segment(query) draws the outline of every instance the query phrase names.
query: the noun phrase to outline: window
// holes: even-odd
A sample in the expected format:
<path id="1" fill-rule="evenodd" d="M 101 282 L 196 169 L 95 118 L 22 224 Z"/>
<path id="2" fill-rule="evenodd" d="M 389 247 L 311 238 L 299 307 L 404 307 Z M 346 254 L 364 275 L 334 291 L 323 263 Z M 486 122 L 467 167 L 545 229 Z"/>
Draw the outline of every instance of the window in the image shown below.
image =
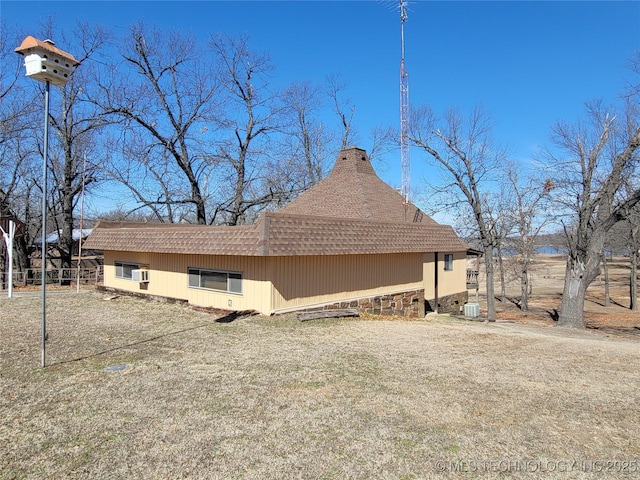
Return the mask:
<path id="1" fill-rule="evenodd" d="M 134 264 L 122 262 L 115 262 L 115 276 L 118 278 L 132 280 L 132 271 L 140 268 L 140 264 Z"/>
<path id="2" fill-rule="evenodd" d="M 242 293 L 242 274 L 238 272 L 231 272 L 208 270 L 193 268 L 188 268 L 188 285 L 192 288 L 199 288 L 225 292 L 240 294 Z"/>
<path id="3" fill-rule="evenodd" d="M 444 270 L 447 271 L 452 271 L 453 269 L 453 254 L 445 254 L 444 257 Z"/>

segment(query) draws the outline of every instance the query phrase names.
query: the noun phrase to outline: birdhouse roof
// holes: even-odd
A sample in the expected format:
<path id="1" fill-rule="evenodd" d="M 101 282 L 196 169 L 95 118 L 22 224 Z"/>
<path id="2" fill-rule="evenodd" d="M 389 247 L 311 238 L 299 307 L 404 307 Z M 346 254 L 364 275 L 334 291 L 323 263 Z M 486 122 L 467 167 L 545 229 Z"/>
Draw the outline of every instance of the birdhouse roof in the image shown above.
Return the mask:
<path id="1" fill-rule="evenodd" d="M 55 45 L 51 40 L 40 41 L 32 36 L 27 36 L 23 41 L 20 46 L 15 49 L 14 51 L 23 55 L 28 54 L 30 50 L 38 48 L 54 53 L 62 57 L 71 62 L 74 66 L 80 63 L 75 59 L 73 55 L 58 48 Z"/>

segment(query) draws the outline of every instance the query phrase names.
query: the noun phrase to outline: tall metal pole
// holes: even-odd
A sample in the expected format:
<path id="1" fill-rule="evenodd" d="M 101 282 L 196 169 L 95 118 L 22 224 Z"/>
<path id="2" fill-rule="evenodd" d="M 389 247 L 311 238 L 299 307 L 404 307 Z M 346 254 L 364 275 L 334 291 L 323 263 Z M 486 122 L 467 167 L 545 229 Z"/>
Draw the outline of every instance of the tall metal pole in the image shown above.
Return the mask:
<path id="1" fill-rule="evenodd" d="M 407 14 L 406 10 L 407 0 L 399 0 L 401 25 L 401 54 L 400 77 L 400 146 L 401 158 L 402 180 L 402 194 L 407 205 L 410 200 L 410 158 L 409 137 L 410 133 L 409 106 L 409 92 L 408 73 L 405 68 L 404 48 L 405 44 L 404 37 L 404 24 L 407 19 Z"/>
<path id="2" fill-rule="evenodd" d="M 24 57 L 26 76 L 45 83 L 45 106 L 42 194 L 42 258 L 41 281 L 42 312 L 41 327 L 41 366 L 46 367 L 46 343 L 48 335 L 46 329 L 46 287 L 47 277 L 46 273 L 47 261 L 47 178 L 49 123 L 49 104 L 50 84 L 64 86 L 79 63 L 70 53 L 61 50 L 49 39 L 42 41 L 28 35 L 14 51 Z"/>
<path id="3" fill-rule="evenodd" d="M 46 325 L 46 272 L 47 250 L 47 231 L 46 227 L 47 209 L 47 176 L 48 154 L 49 115 L 49 99 L 50 83 L 47 79 L 45 89 L 45 108 L 44 131 L 44 139 L 42 191 L 42 257 L 41 280 L 41 301 L 42 305 L 41 330 L 41 367 L 45 367 L 46 363 L 46 342 L 47 338 Z"/>

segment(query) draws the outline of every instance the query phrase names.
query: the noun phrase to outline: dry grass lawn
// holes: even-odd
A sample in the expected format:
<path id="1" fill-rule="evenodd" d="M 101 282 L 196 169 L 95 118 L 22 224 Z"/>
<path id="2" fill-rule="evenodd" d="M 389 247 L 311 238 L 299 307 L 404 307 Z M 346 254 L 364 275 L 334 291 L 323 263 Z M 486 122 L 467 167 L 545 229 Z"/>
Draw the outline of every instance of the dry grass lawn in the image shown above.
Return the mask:
<path id="1" fill-rule="evenodd" d="M 567 331 L 551 326 L 500 321 L 488 324 L 443 317 L 414 321 L 375 319 L 321 320 L 301 323 L 290 317 L 248 317 L 225 323 L 210 314 L 180 306 L 124 297 L 106 300 L 104 294 L 90 292 L 48 295 L 48 367 L 39 369 L 40 302 L 38 296 L 0 300 L 0 479 L 192 479 L 387 478 L 537 478 L 544 472 L 544 478 L 630 478 L 640 476 L 640 387 L 640 344 L 637 339 L 606 336 L 599 333 Z M 125 363 L 127 370 L 108 372 L 104 367 Z"/>

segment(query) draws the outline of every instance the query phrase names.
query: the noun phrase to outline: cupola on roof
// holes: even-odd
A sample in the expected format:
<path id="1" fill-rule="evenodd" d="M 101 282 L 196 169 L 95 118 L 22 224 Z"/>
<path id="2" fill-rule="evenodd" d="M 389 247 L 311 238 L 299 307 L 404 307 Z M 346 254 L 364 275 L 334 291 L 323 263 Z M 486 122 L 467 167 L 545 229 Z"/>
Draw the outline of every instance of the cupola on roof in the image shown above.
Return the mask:
<path id="1" fill-rule="evenodd" d="M 281 213 L 366 220 L 399 223 L 412 223 L 437 224 L 434 220 L 422 212 L 414 204 L 405 202 L 404 197 L 378 177 L 374 170 L 366 151 L 357 147 L 349 147 L 341 151 L 330 174 L 315 186 L 278 211 Z"/>

